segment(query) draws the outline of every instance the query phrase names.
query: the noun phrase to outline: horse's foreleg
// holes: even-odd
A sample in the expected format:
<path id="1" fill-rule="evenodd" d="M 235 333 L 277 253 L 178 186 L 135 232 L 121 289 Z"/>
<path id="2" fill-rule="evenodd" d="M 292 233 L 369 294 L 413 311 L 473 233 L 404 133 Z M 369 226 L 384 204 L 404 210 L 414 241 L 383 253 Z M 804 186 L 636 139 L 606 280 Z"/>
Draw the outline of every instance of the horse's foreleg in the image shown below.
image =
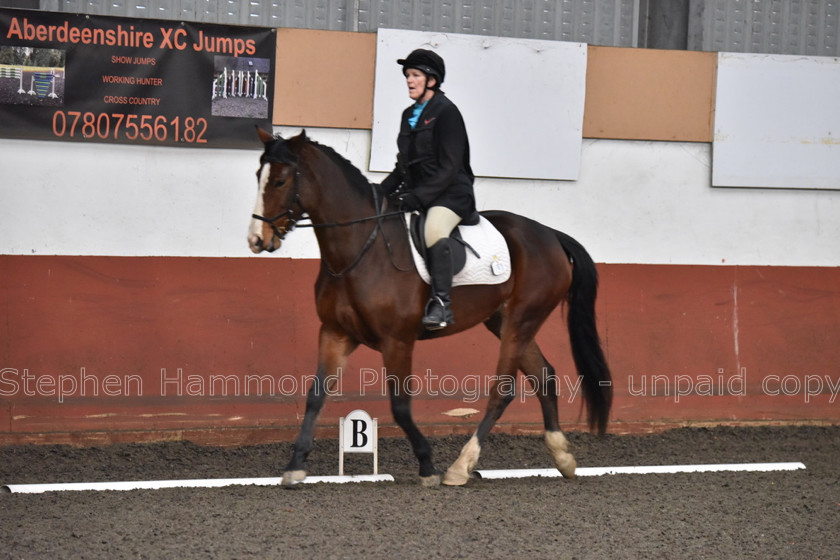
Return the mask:
<path id="1" fill-rule="evenodd" d="M 391 405 L 392 413 L 396 423 L 403 429 L 412 447 L 414 453 L 419 463 L 419 475 L 423 486 L 430 487 L 438 486 L 441 480 L 440 472 L 436 470 L 433 463 L 431 447 L 428 441 L 416 425 L 411 417 L 410 402 L 411 397 L 401 390 L 397 394 L 390 386 L 391 396 Z"/>
<path id="2" fill-rule="evenodd" d="M 325 401 L 327 394 L 334 389 L 333 384 L 338 377 L 350 353 L 357 347 L 357 343 L 353 342 L 345 334 L 331 331 L 322 326 L 319 341 L 319 363 L 316 375 L 307 394 L 305 413 L 300 432 L 293 446 L 292 456 L 284 472 L 282 482 L 283 486 L 291 486 L 303 480 L 306 476 L 306 460 L 314 445 L 314 433 L 317 419 Z"/>
<path id="3" fill-rule="evenodd" d="M 317 418 L 323 406 L 326 396 L 326 375 L 324 367 L 319 365 L 315 378 L 312 383 L 307 394 L 305 414 L 299 434 L 293 446 L 292 456 L 283 474 L 282 485 L 291 486 L 303 480 L 307 474 L 306 460 L 314 445 L 314 431 Z"/>
<path id="4" fill-rule="evenodd" d="M 411 414 L 411 358 L 414 344 L 406 344 L 399 342 L 392 342 L 385 345 L 383 349 L 383 357 L 387 374 L 386 378 L 390 399 L 392 415 L 395 421 L 404 432 L 419 463 L 419 473 L 423 486 L 432 487 L 440 484 L 440 472 L 436 470 L 433 463 L 431 445 L 416 425 Z"/>

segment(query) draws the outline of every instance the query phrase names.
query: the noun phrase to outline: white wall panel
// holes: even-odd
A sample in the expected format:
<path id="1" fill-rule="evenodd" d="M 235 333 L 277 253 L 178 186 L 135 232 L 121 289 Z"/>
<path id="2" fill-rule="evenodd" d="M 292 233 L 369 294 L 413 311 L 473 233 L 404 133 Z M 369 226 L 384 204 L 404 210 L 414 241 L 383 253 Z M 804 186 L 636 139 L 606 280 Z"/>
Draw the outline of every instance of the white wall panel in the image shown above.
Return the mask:
<path id="1" fill-rule="evenodd" d="M 718 57 L 717 89 L 716 93 L 713 185 L 718 186 L 795 188 L 810 189 L 840 189 L 840 58 L 720 53 Z"/>
<path id="2" fill-rule="evenodd" d="M 711 150 L 708 144 L 585 140 L 580 178 L 575 182 L 529 180 L 479 179 L 476 186 L 479 209 L 504 209 L 529 216 L 577 237 L 591 252 L 597 263 L 812 266 L 840 266 L 840 191 L 711 189 Z M 318 258 L 318 248 L 310 229 L 297 229 L 275 255 L 252 256 L 244 241 L 256 194 L 255 174 L 260 150 L 218 150 L 0 140 L 0 166 L 5 171 L 0 186 L 0 254 L 25 254 L 198 256 L 262 258 Z M 370 131 L 308 128 L 307 135 L 332 147 L 362 169 L 370 147 Z M 276 129 L 287 137 L 300 131 L 294 128 Z M 382 180 L 383 174 L 369 173 L 371 180 Z"/>
<path id="3" fill-rule="evenodd" d="M 574 180 L 578 177 L 585 94 L 587 49 L 586 44 L 381 29 L 378 34 L 375 77 L 373 127 L 370 169 L 376 171 L 392 171 L 396 158 L 396 141 L 403 109 L 411 104 L 401 68 L 396 62 L 418 47 L 434 50 L 445 59 L 446 75 L 442 89 L 459 107 L 466 123 L 470 142 L 472 168 L 477 176 L 558 179 Z"/>
<path id="4" fill-rule="evenodd" d="M 3 139 L 0 143 L 0 167 L 5 170 L 0 185 L 0 254 L 112 255 L 131 256 L 163 255 L 198 256 L 247 256 L 247 219 L 253 211 L 259 151 L 151 147 L 145 146 L 27 141 Z"/>

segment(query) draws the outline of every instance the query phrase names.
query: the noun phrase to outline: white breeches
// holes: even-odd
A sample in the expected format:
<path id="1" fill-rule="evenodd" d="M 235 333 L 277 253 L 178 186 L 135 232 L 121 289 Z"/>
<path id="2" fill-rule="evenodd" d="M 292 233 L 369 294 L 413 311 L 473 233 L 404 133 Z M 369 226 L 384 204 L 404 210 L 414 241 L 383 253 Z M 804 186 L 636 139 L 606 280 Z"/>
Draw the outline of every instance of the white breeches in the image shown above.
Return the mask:
<path id="1" fill-rule="evenodd" d="M 461 219 L 454 211 L 442 206 L 434 206 L 429 208 L 426 214 L 426 219 L 424 231 L 425 242 L 427 247 L 431 247 L 439 240 L 449 237 L 454 228 L 460 223 Z"/>

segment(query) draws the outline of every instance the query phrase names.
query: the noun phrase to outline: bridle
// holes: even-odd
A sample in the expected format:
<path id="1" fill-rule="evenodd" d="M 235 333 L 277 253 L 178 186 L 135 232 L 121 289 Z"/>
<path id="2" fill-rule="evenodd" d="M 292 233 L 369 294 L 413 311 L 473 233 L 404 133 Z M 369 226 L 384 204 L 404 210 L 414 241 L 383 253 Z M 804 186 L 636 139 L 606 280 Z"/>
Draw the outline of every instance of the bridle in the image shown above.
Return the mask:
<path id="1" fill-rule="evenodd" d="M 252 214 L 252 218 L 268 224 L 272 229 L 273 233 L 280 239 L 284 239 L 286 234 L 295 228 L 299 220 L 307 217 L 306 212 L 303 208 L 300 201 L 299 188 L 300 170 L 295 164 L 293 202 L 286 210 L 275 216 L 268 218 L 255 213 Z M 282 218 L 288 218 L 281 232 L 275 223 Z M 299 217 L 295 215 L 295 211 L 293 207 L 295 204 L 301 209 L 301 213 Z M 270 162 L 273 160 L 266 160 Z"/>
<path id="2" fill-rule="evenodd" d="M 270 218 L 254 213 L 252 218 L 268 224 L 279 239 L 284 239 L 286 234 L 298 227 L 323 228 L 344 227 L 376 220 L 376 224 L 374 228 L 352 263 L 339 272 L 335 272 L 323 258 L 322 261 L 326 270 L 332 277 L 341 278 L 357 266 L 371 247 L 381 231 L 387 247 L 392 266 L 399 270 L 404 271 L 409 270 L 399 267 L 394 261 L 392 248 L 382 229 L 382 219 L 405 215 L 403 211 L 384 212 L 387 202 L 387 198 L 381 196 L 374 183 L 370 184 L 376 215 L 356 219 L 345 222 L 311 223 L 297 223 L 301 220 L 310 218 L 308 213 L 302 205 L 299 190 L 299 182 L 301 174 L 297 164 L 293 164 L 295 169 L 294 175 L 293 196 L 292 204 L 284 211 Z M 286 217 L 286 223 L 281 231 L 274 222 Z M 295 209 L 294 205 L 301 211 L 298 215 Z M 289 163 L 273 160 L 277 163 Z"/>

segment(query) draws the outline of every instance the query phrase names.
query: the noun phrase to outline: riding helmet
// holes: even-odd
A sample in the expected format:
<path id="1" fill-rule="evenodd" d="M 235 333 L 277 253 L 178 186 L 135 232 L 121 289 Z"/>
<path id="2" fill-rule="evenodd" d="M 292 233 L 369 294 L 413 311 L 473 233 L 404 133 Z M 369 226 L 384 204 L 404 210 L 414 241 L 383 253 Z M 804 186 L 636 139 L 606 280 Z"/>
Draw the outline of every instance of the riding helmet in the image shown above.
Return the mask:
<path id="1" fill-rule="evenodd" d="M 403 66 L 403 73 L 410 68 L 417 69 L 436 78 L 438 87 L 444 81 L 445 73 L 445 65 L 443 59 L 434 51 L 423 49 L 416 49 L 409 54 L 405 59 L 398 59 L 397 63 Z"/>

